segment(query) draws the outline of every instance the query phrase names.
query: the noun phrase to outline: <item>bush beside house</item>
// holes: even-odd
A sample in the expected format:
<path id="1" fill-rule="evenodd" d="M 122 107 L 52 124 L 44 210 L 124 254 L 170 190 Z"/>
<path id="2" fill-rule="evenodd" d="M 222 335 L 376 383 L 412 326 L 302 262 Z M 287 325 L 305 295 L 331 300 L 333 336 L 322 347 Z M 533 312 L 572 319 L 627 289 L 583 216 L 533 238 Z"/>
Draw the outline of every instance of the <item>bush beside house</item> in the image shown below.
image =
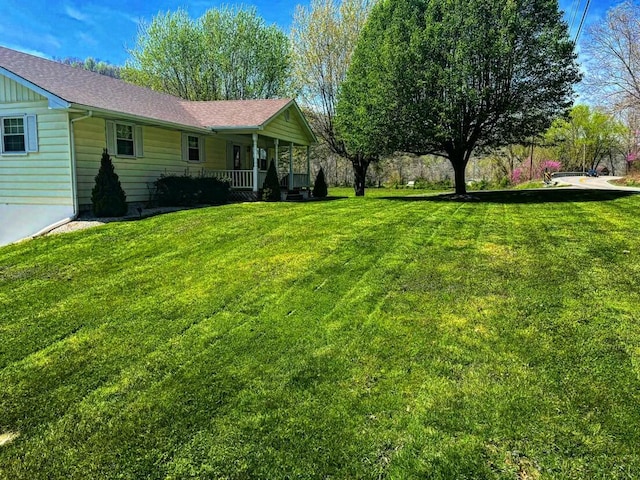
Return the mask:
<path id="1" fill-rule="evenodd" d="M 95 179 L 95 185 L 91 194 L 93 214 L 99 217 L 116 217 L 123 216 L 127 213 L 128 207 L 126 200 L 126 195 L 122 187 L 111 159 L 106 149 L 104 149 L 101 159 L 101 165 Z"/>
<path id="2" fill-rule="evenodd" d="M 328 196 L 328 191 L 324 173 L 322 166 L 317 174 L 312 192 L 313 197 L 318 198 L 324 198 Z"/>
<path id="3" fill-rule="evenodd" d="M 276 168 L 275 164 L 272 159 L 270 164 L 263 184 L 262 199 L 264 201 L 281 201 L 281 194 L 280 185 Z"/>
<path id="4" fill-rule="evenodd" d="M 223 204 L 228 201 L 230 188 L 228 183 L 212 177 L 200 177 L 194 178 L 186 175 L 182 176 L 171 175 L 173 176 L 162 176 L 155 181 L 156 199 L 159 206 L 190 206 L 198 204 Z"/>

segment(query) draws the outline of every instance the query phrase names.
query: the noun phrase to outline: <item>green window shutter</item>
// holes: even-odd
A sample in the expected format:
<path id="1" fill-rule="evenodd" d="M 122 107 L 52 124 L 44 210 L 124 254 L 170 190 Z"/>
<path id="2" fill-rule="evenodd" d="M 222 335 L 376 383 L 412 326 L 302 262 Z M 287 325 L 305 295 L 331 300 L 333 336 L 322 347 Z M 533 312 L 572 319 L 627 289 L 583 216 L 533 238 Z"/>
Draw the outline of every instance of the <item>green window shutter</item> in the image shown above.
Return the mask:
<path id="1" fill-rule="evenodd" d="M 115 122 L 111 121 L 106 121 L 106 136 L 107 150 L 109 155 L 114 156 L 117 154 L 116 147 L 116 141 Z"/>
<path id="2" fill-rule="evenodd" d="M 38 150 L 37 120 L 36 115 L 26 115 L 25 119 L 26 147 L 26 152 L 37 152 Z"/>
<path id="3" fill-rule="evenodd" d="M 143 157 L 144 155 L 143 144 L 143 130 L 142 126 L 136 126 L 135 129 L 134 139 L 135 141 L 135 156 L 138 157 Z"/>
<path id="4" fill-rule="evenodd" d="M 205 137 L 199 137 L 199 156 L 200 162 L 204 163 L 206 159 L 205 154 Z"/>

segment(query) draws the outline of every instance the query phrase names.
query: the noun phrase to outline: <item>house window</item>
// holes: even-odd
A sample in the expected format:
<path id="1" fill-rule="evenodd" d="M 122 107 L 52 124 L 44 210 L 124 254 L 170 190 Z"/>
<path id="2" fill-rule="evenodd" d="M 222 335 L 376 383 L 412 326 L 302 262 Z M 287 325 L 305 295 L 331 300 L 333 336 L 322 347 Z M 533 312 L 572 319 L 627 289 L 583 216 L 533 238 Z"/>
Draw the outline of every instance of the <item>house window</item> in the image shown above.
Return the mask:
<path id="1" fill-rule="evenodd" d="M 116 124 L 116 137 L 117 149 L 116 154 L 123 156 L 134 156 L 134 131 L 133 126 L 124 124 Z"/>
<path id="2" fill-rule="evenodd" d="M 183 134 L 182 139 L 183 160 L 187 161 L 196 162 L 204 162 L 204 138 L 199 136 L 188 134 Z"/>
<path id="3" fill-rule="evenodd" d="M 24 116 L 17 116 L 0 118 L 1 154 L 24 154 L 28 152 L 36 152 L 38 148 L 36 115 L 26 115 Z"/>
<path id="4" fill-rule="evenodd" d="M 188 136 L 188 157 L 189 161 L 200 161 L 200 155 L 199 138 L 196 136 Z"/>
<path id="5" fill-rule="evenodd" d="M 25 131 L 23 118 L 4 118 L 2 127 L 3 147 L 3 152 L 10 153 L 19 153 L 26 152 Z"/>
<path id="6" fill-rule="evenodd" d="M 106 121 L 108 152 L 112 155 L 124 157 L 143 157 L 142 127 L 130 124 Z"/>

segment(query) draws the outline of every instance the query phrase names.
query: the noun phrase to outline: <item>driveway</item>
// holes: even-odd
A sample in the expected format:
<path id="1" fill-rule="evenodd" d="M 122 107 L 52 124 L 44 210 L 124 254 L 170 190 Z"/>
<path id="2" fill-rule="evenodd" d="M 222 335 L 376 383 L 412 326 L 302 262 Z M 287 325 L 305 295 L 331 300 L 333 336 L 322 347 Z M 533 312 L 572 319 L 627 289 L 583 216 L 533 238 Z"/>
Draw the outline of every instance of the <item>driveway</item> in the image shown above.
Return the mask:
<path id="1" fill-rule="evenodd" d="M 619 186 L 609 183 L 612 180 L 623 178 L 618 176 L 602 176 L 598 177 L 576 176 L 558 176 L 553 178 L 552 180 L 571 185 L 571 186 L 576 188 L 591 189 L 610 190 L 633 191 L 640 192 L 640 188 Z"/>

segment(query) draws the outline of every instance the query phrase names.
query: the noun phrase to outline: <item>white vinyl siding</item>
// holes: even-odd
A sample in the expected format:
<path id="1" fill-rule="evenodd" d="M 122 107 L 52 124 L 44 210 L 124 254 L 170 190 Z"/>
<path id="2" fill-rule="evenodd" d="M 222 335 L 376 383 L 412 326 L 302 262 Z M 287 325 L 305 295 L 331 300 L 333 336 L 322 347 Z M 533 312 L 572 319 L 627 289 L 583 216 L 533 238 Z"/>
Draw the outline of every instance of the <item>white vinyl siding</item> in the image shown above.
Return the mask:
<path id="1" fill-rule="evenodd" d="M 4 116 L 0 117 L 0 135 L 1 137 L 0 150 L 1 155 L 14 155 L 25 154 L 38 151 L 37 120 L 35 115 L 16 115 L 12 116 Z"/>
<path id="2" fill-rule="evenodd" d="M 195 162 L 205 162 L 205 138 L 200 136 L 184 133 L 182 136 L 182 157 L 184 161 Z"/>
<path id="3" fill-rule="evenodd" d="M 0 101 L 7 103 L 16 103 L 37 102 L 45 100 L 41 95 L 9 78 L 2 75 L 0 75 Z"/>
<path id="4" fill-rule="evenodd" d="M 50 109 L 46 99 L 7 78 L 0 75 L 0 128 L 4 127 L 6 118 L 21 118 L 24 131 L 25 153 L 3 152 L 4 139 L 0 138 L 0 203 L 9 206 L 33 206 L 40 209 L 59 208 L 69 216 L 73 213 L 72 182 L 70 163 L 69 134 L 69 121 L 68 112 Z M 28 215 L 19 221 L 23 222 L 32 222 Z"/>
<path id="5" fill-rule="evenodd" d="M 292 142 L 297 145 L 309 145 L 314 142 L 304 124 L 304 120 L 300 116 L 296 110 L 292 107 L 283 112 L 267 124 L 259 135 L 274 138 L 278 138 L 282 144 Z"/>
<path id="6" fill-rule="evenodd" d="M 206 152 L 201 163 L 184 161 L 183 144 L 183 131 L 144 125 L 143 129 L 144 147 L 144 158 L 112 156 L 113 163 L 129 202 L 148 202 L 153 191 L 153 183 L 160 175 L 188 175 L 196 177 L 202 174 L 205 169 L 226 169 L 226 140 L 214 137 L 207 137 L 202 145 Z M 108 130 L 105 120 L 95 116 L 75 123 L 76 159 L 80 209 L 86 209 L 91 203 L 91 191 L 95 183 L 95 177 L 100 166 L 100 158 L 107 142 L 105 135 Z"/>
<path id="7" fill-rule="evenodd" d="M 142 127 L 127 123 L 122 122 L 106 121 L 107 150 L 110 155 L 118 157 L 126 157 L 131 158 L 144 156 L 143 145 L 143 138 Z"/>

